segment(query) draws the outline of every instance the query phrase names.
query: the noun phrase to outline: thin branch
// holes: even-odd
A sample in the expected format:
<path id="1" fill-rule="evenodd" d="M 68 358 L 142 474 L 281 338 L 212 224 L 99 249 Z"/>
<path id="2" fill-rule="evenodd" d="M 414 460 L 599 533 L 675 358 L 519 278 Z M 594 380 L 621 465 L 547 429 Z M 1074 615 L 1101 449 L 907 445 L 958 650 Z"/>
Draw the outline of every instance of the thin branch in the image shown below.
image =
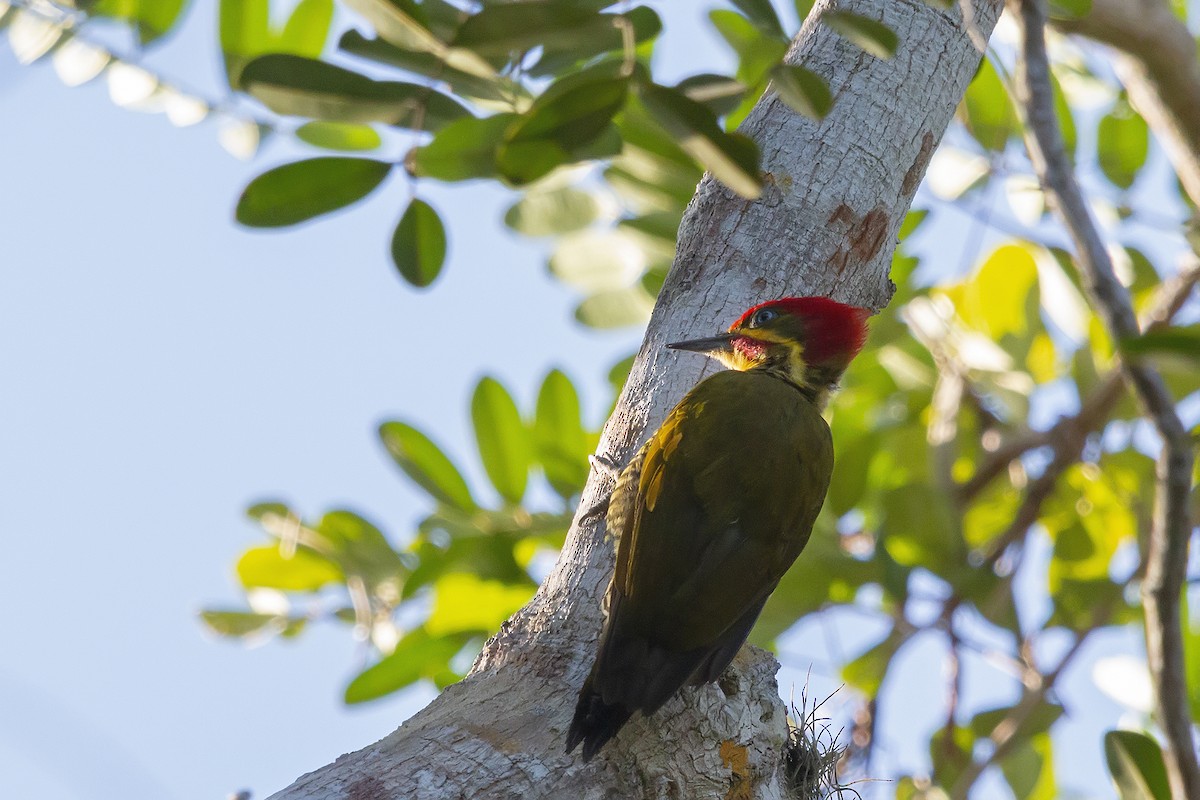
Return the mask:
<path id="1" fill-rule="evenodd" d="M 1093 0 L 1088 13 L 1077 19 L 1055 21 L 1053 26 L 1065 32 L 1081 34 L 1119 50 L 1114 66 L 1134 105 L 1158 136 L 1186 192 L 1195 204 L 1200 205 L 1200 63 L 1194 38 L 1166 0 Z"/>
<path id="2" fill-rule="evenodd" d="M 1200 770 L 1192 740 L 1179 602 L 1185 575 L 1190 527 L 1189 510 L 1193 456 L 1190 439 L 1177 414 L 1174 401 L 1157 370 L 1148 364 L 1119 357 L 1122 371 L 1131 384 L 1146 415 L 1152 419 L 1164 443 L 1158 460 L 1155 508 L 1142 591 L 1146 620 L 1147 651 L 1161 725 L 1170 745 L 1165 755 L 1173 793 L 1180 797 L 1200 797 Z M 1108 253 L 1090 216 L 1067 157 L 1054 111 L 1049 66 L 1044 37 L 1045 13 L 1042 0 L 1013 0 L 1022 34 L 1022 56 L 1019 63 L 1019 90 L 1027 119 L 1027 143 L 1030 155 L 1048 198 L 1059 213 L 1074 242 L 1084 286 L 1116 342 L 1141 334 L 1127 291 L 1116 278 Z"/>
<path id="3" fill-rule="evenodd" d="M 985 758 L 971 761 L 956 780 L 949 794 L 952 800 L 966 800 L 971 788 L 986 769 L 1006 757 L 1019 740 L 1018 735 L 1043 703 L 1066 668 L 1078 653 L 1090 634 L 1107 620 L 1110 609 L 1107 603 L 1096 610 L 1087 629 L 1081 632 L 1054 669 L 1046 673 L 1040 673 L 1031 663 L 1027 674 L 1023 680 L 1025 687 L 1020 700 L 991 731 L 988 737 L 994 746 Z"/>
<path id="4" fill-rule="evenodd" d="M 1089 396 L 1085 398 L 1078 413 L 1061 419 L 1053 426 L 1044 431 L 1024 431 L 1006 440 L 983 461 L 973 475 L 959 486 L 957 491 L 964 500 L 972 499 L 1009 468 L 1010 463 L 1032 450 L 1048 445 L 1058 450 L 1073 447 L 1076 434 L 1098 431 L 1122 396 L 1123 374 L 1118 368 L 1106 374 Z M 1155 298 L 1140 319 L 1141 329 L 1148 333 L 1166 328 L 1187 300 L 1200 278 L 1200 262 L 1194 262 L 1177 276 L 1163 282 L 1158 289 Z"/>

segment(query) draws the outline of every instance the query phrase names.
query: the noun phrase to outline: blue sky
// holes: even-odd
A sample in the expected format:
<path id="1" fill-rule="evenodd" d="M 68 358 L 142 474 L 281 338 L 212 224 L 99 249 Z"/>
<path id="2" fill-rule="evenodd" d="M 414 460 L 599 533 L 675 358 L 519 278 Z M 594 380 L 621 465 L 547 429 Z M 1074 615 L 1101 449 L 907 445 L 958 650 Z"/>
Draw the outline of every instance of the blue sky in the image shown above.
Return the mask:
<path id="1" fill-rule="evenodd" d="M 546 276 L 539 247 L 502 232 L 504 193 L 482 187 L 426 192 L 451 229 L 451 260 L 443 280 L 426 293 L 404 287 L 386 259 L 387 238 L 408 197 L 403 181 L 393 181 L 363 206 L 288 232 L 252 233 L 231 223 L 235 195 L 249 178 L 295 152 L 277 141 L 248 165 L 221 150 L 211 122 L 187 129 L 112 106 L 102 81 L 74 90 L 63 88 L 46 62 L 25 69 L 0 45 L 0 104 L 5 120 L 0 149 L 0 227 L 5 243 L 0 282 L 0 528 L 9 549 L 0 594 L 0 796 L 50 799 L 219 797 L 245 787 L 262 797 L 339 755 L 381 738 L 432 696 L 426 688 L 362 708 L 344 708 L 339 693 L 364 656 L 344 629 L 312 627 L 297 641 L 248 649 L 207 638 L 194 617 L 200 606 L 239 602 L 230 567 L 237 553 L 260 538 L 241 510 L 260 498 L 283 498 L 308 515 L 336 506 L 355 507 L 390 532 L 406 532 L 423 509 L 375 442 L 374 427 L 383 418 L 404 417 L 431 431 L 470 468 L 466 400 L 481 374 L 496 374 L 528 405 L 543 373 L 560 365 L 583 387 L 595 420 L 609 399 L 605 376 L 611 363 L 636 347 L 637 333 L 595 334 L 572 323 L 573 294 Z M 871 622 L 847 614 L 837 626 L 813 620 L 783 643 L 790 657 L 780 684 L 803 683 L 808 659 L 817 659 L 815 695 L 837 685 L 827 665 L 838 649 L 850 654 L 873 641 Z M 198 2 L 186 34 L 152 58 L 156 69 L 210 94 L 221 86 L 210 19 L 213 4 Z M 895 708 L 921 726 L 939 724 L 938 649 L 932 641 L 906 653 L 902 675 L 913 683 Z M 670 13 L 665 61 L 680 72 L 698 70 L 694 15 Z M 1118 710 L 1086 681 L 1088 657 L 1066 691 L 1079 699 L 1081 727 L 1115 720 Z M 1013 694 L 985 664 L 968 664 L 968 686 L 980 708 Z M 1138 647 L 1126 634 L 1101 637 L 1094 654 Z M 924 756 L 901 738 L 884 758 L 910 764 Z M 1097 743 L 1079 742 L 1079 763 L 1095 773 Z M 1106 797 L 1104 779 L 1084 776 L 1084 787 Z"/>

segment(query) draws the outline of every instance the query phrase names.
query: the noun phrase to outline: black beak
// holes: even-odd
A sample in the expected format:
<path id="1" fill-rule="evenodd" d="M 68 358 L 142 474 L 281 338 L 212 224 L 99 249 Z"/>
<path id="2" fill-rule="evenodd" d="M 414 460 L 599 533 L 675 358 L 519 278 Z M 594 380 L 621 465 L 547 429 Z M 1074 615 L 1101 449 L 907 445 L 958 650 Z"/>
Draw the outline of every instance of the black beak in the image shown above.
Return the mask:
<path id="1" fill-rule="evenodd" d="M 670 349 L 693 351 L 708 354 L 722 352 L 732 352 L 732 334 L 725 333 L 716 336 L 667 344 L 666 347 Z"/>

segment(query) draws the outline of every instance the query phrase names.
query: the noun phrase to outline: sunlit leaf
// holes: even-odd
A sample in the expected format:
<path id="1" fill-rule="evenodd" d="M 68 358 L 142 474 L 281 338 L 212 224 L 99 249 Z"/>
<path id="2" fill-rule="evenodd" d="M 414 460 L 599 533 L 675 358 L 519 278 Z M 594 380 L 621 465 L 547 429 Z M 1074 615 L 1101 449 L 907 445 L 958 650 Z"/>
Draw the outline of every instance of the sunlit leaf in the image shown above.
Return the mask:
<path id="1" fill-rule="evenodd" d="M 278 52 L 290 53 L 315 58 L 320 56 L 325 46 L 333 16 L 334 8 L 333 0 L 299 0 L 284 26 L 274 48 Z"/>
<path id="2" fill-rule="evenodd" d="M 343 157 L 321 157 L 287 164 L 273 169 L 253 179 L 243 191 L 236 208 L 236 221 L 251 227 L 278 227 L 296 224 L 354 203 L 372 192 L 388 174 L 392 165 L 385 162 L 367 159 Z"/>
<path id="3" fill-rule="evenodd" d="M 295 548 L 290 556 L 284 556 L 279 545 L 273 544 L 246 550 L 236 563 L 236 571 L 241 584 L 247 588 L 265 587 L 287 591 L 316 591 L 329 584 L 340 582 L 343 578 L 343 572 L 325 557 L 305 548 Z"/>
<path id="4" fill-rule="evenodd" d="M 969 85 L 960 108 L 967 129 L 980 145 L 990 151 L 999 152 L 1004 150 L 1009 140 L 1019 129 L 1019 119 L 1006 89 L 990 59 L 984 59 L 979 70 Z"/>
<path id="5" fill-rule="evenodd" d="M 109 17 L 130 23 L 136 31 L 141 44 L 145 45 L 153 42 L 171 31 L 180 19 L 187 0 L 100 0 L 86 9 L 89 15 L 99 17 Z"/>
<path id="6" fill-rule="evenodd" d="M 1079 19 L 1088 15 L 1092 7 L 1092 0 L 1051 0 L 1048 4 L 1049 15 L 1051 19 Z"/>
<path id="7" fill-rule="evenodd" d="M 391 243 L 391 254 L 393 262 L 404 279 L 414 287 L 425 288 L 432 284 L 440 274 L 446 258 L 446 233 L 442 222 L 436 211 L 425 201 L 415 198 L 409 204 L 395 229 Z"/>
<path id="8" fill-rule="evenodd" d="M 369 151 L 377 148 L 383 143 L 379 133 L 367 125 L 327 121 L 315 120 L 306 123 L 296 130 L 296 137 L 311 145 L 329 150 L 350 151 Z"/>
<path id="9" fill-rule="evenodd" d="M 471 412 L 480 457 L 486 472 L 494 487 L 507 502 L 519 504 L 525 493 L 532 454 L 529 436 L 516 405 L 508 391 L 495 379 L 486 376 L 477 385 L 472 397 Z"/>
<path id="10" fill-rule="evenodd" d="M 532 585 L 510 585 L 497 581 L 480 580 L 475 574 L 453 573 L 440 578 L 434 586 L 433 610 L 424 627 L 434 636 L 463 632 L 494 633 L 501 623 L 528 602 L 535 589 Z"/>
<path id="11" fill-rule="evenodd" d="M 218 10 L 219 41 L 224 55 L 227 76 L 230 86 L 238 86 L 241 69 L 251 58 L 265 52 L 270 42 L 269 19 L 269 0 L 220 0 Z"/>
<path id="12" fill-rule="evenodd" d="M 411 426 L 399 421 L 390 421 L 382 424 L 379 429 L 379 436 L 389 454 L 405 474 L 438 501 L 467 512 L 474 511 L 477 507 L 466 482 L 459 470 L 437 445 L 424 434 Z"/>

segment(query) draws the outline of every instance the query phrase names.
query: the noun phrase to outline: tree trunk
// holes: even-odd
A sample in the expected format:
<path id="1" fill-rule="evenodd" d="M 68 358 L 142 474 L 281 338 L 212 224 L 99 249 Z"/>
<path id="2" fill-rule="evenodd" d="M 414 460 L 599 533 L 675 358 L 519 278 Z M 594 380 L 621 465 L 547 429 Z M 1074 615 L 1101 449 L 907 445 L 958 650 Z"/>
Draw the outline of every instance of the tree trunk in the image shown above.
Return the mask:
<path id="1" fill-rule="evenodd" d="M 836 105 L 820 123 L 798 115 L 768 91 L 741 128 L 762 147 L 765 191 L 758 201 L 747 201 L 705 176 L 681 225 L 677 254 L 626 387 L 601 439 L 598 454 L 622 464 L 708 366 L 703 359 L 664 351 L 663 343 L 718 332 L 751 304 L 782 295 L 819 294 L 878 309 L 886 305 L 894 289 L 887 277 L 897 233 L 932 154 L 976 69 L 1003 0 L 966 0 L 946 11 L 918 0 L 819 0 L 786 57 L 828 79 Z M 788 725 L 774 676 L 778 665 L 769 653 L 745 647 L 719 684 L 684 689 L 650 719 L 635 717 L 590 765 L 563 754 L 564 734 L 595 648 L 601 622 L 600 601 L 612 570 L 612 547 L 602 537 L 602 520 L 577 517 L 555 568 L 533 599 L 490 640 L 468 675 L 386 738 L 303 777 L 272 800 L 434 798 L 769 798 L 789 797 L 783 762 Z M 835 7 L 881 20 L 900 36 L 899 50 L 890 61 L 871 56 L 817 21 L 820 13 Z M 611 478 L 593 471 L 579 507 L 589 509 L 611 489 Z"/>

